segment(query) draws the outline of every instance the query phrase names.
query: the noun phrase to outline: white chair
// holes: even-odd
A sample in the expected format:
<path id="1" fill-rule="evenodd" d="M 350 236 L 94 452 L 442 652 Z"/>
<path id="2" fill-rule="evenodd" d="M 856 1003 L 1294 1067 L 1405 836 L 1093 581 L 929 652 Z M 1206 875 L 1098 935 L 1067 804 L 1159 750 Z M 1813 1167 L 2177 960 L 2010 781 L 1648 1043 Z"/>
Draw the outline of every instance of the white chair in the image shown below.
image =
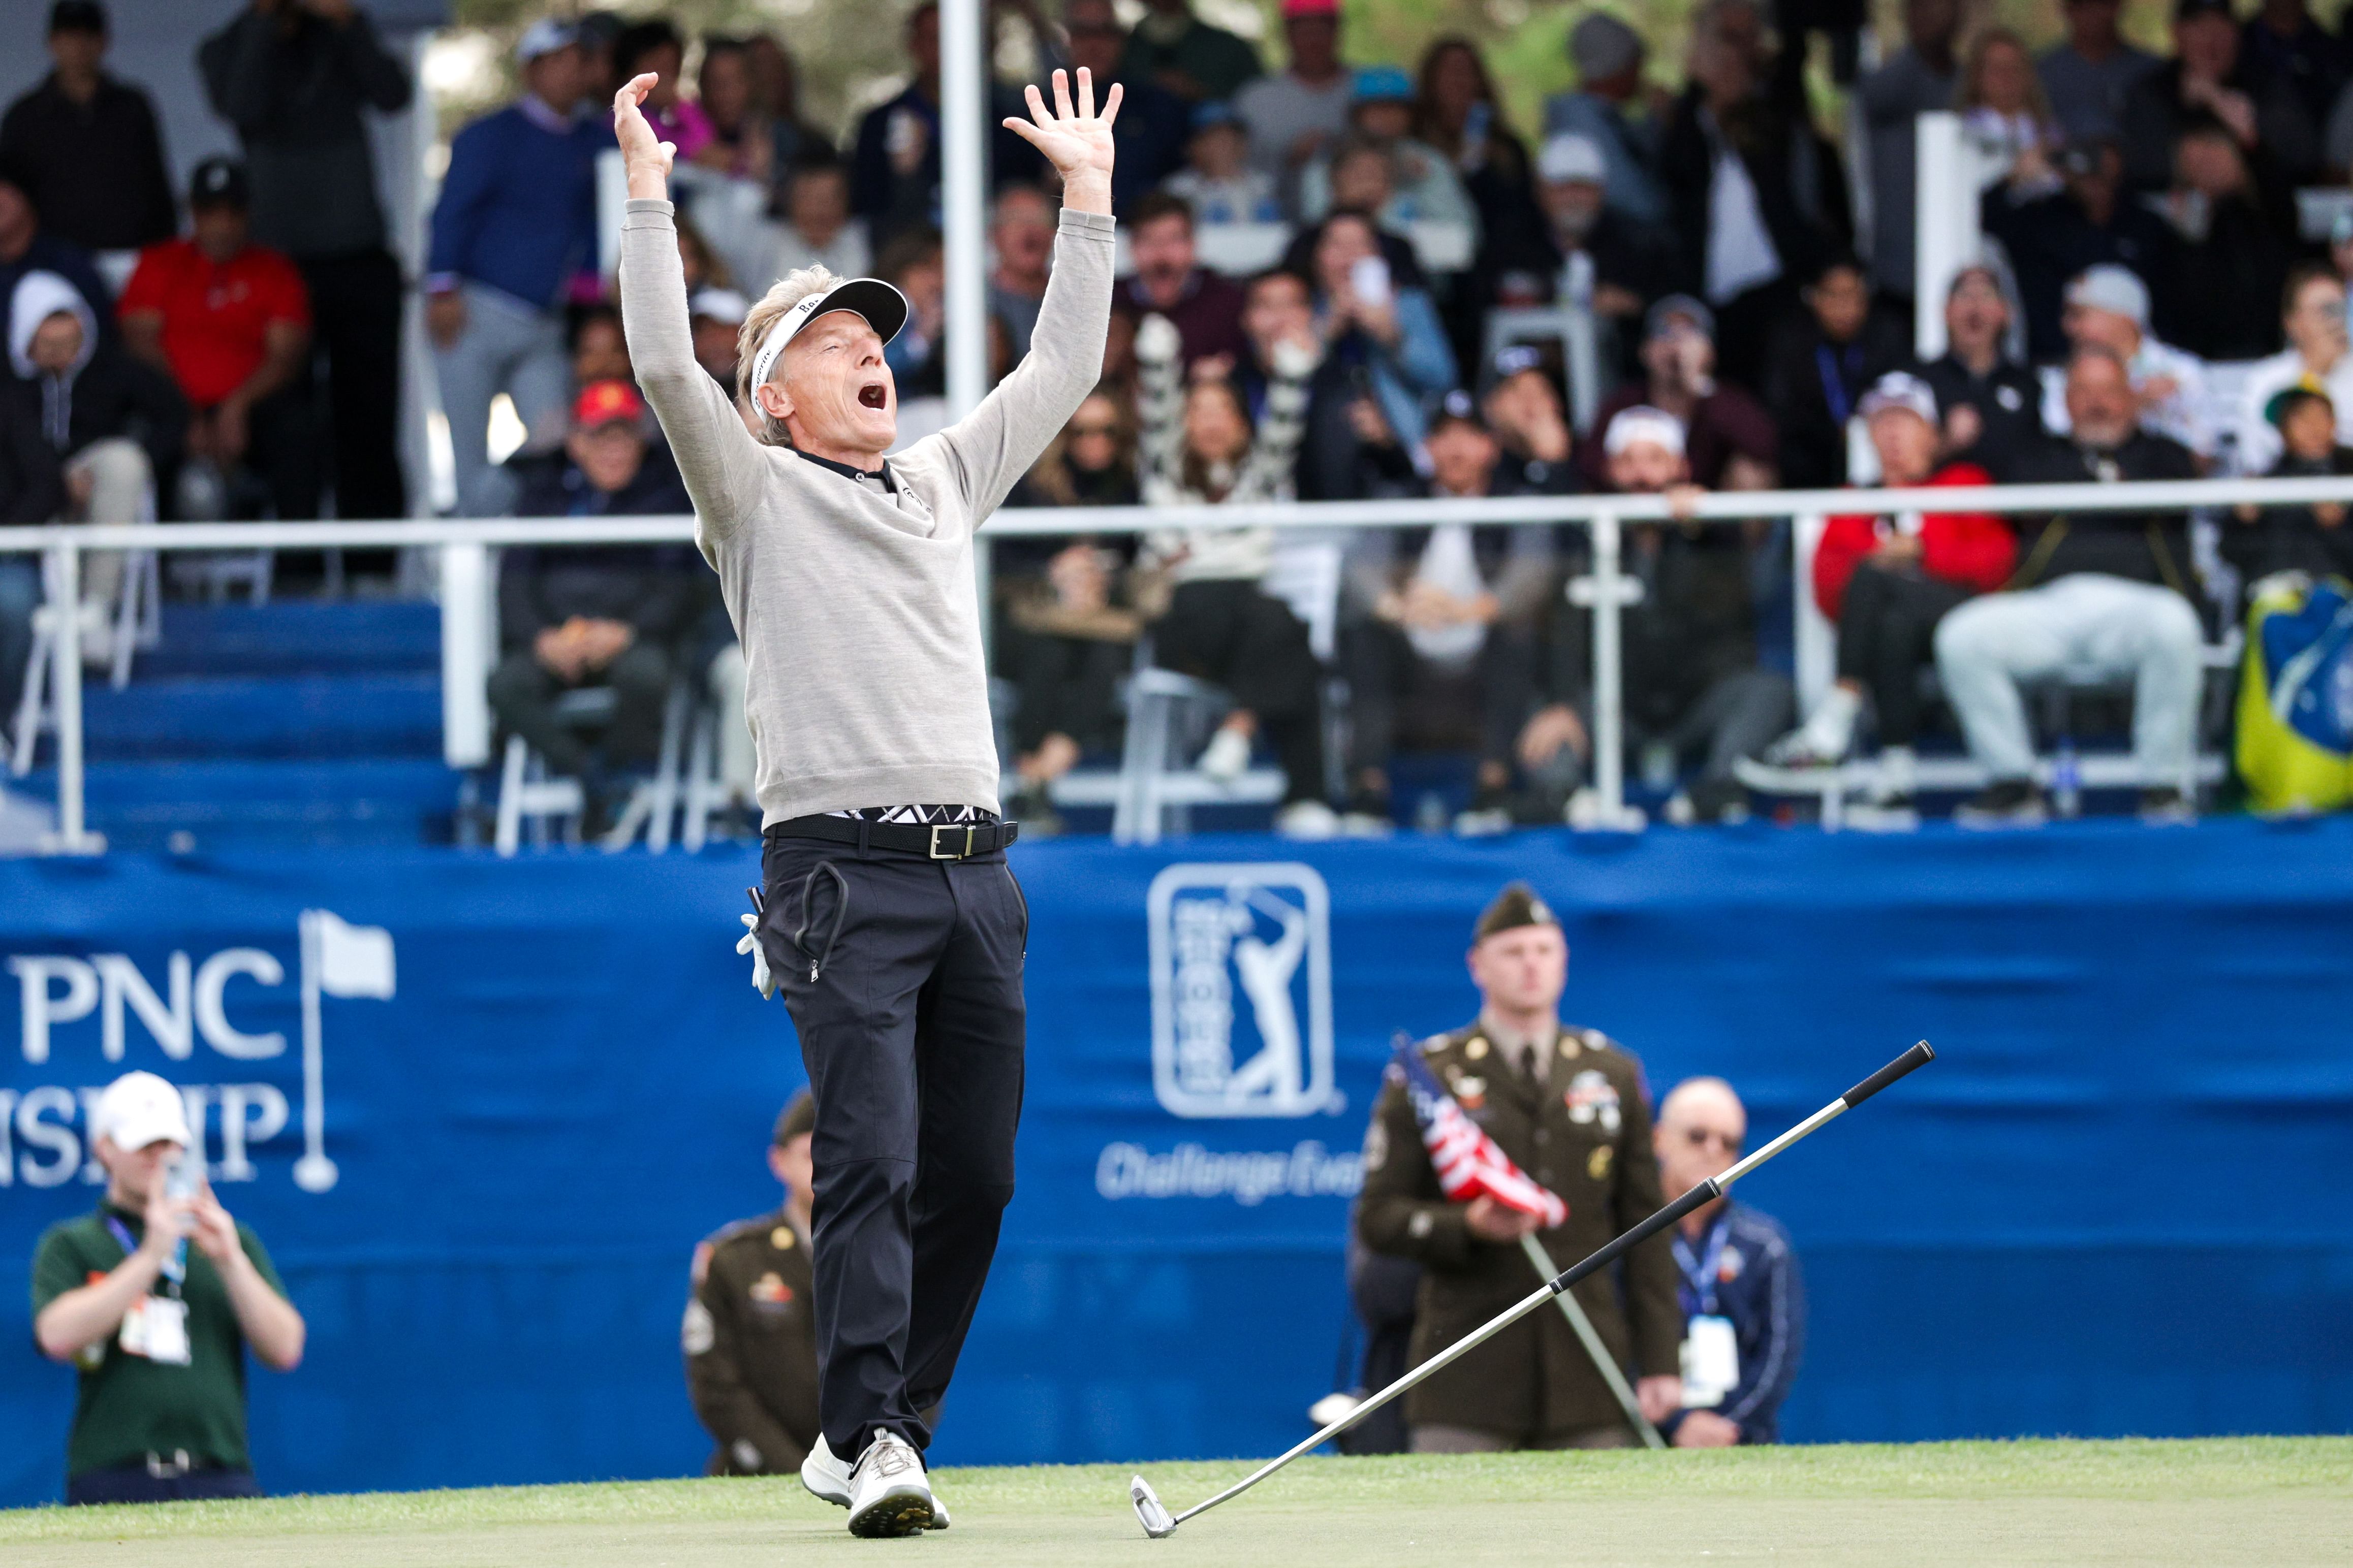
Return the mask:
<path id="1" fill-rule="evenodd" d="M 14 776 L 24 777 L 33 767 L 40 733 L 56 731 L 56 666 L 61 647 L 70 646 L 78 656 L 103 645 L 111 688 L 119 691 L 129 685 L 135 652 L 161 645 L 160 573 L 156 551 L 127 551 L 116 605 L 111 609 L 95 603 L 82 603 L 68 615 L 47 560 L 44 558 L 45 602 L 35 609 L 32 621 L 33 643 L 14 720 L 10 768 Z"/>
<path id="2" fill-rule="evenodd" d="M 501 858 L 512 858 L 520 848 L 527 826 L 534 848 L 545 848 L 554 830 L 568 847 L 582 843 L 581 821 L 587 805 L 586 787 L 580 778 L 549 774 L 544 760 L 518 735 L 510 735 L 503 754 L 494 845 Z M 673 680 L 666 700 L 661 746 L 654 774 L 637 783 L 618 816 L 596 842 L 606 853 L 619 852 L 643 835 L 650 853 L 667 852 L 678 816 L 691 701 L 689 685 L 682 676 Z M 555 702 L 555 718 L 568 728 L 596 731 L 609 725 L 617 709 L 617 695 L 607 687 L 588 687 L 563 693 Z"/>
<path id="3" fill-rule="evenodd" d="M 1559 343 L 1568 384 L 1569 413 L 1573 427 L 1581 437 L 1589 432 L 1602 399 L 1599 325 L 1592 310 L 1571 303 L 1537 307 L 1499 308 L 1488 312 L 1482 352 L 1484 360 L 1491 363 L 1499 349 L 1514 342 L 1552 339 Z"/>
<path id="4" fill-rule="evenodd" d="M 1113 796 L 1113 838 L 1118 843 L 1154 844 L 1166 835 L 1188 833 L 1190 807 L 1198 805 L 1273 805 L 1282 799 L 1285 783 L 1279 770 L 1253 766 L 1229 784 L 1214 780 L 1188 765 L 1189 759 L 1230 705 L 1224 692 L 1208 683 L 1151 665 L 1148 644 L 1139 644 L 1137 667 L 1127 682 L 1124 694 L 1128 716 L 1123 755 Z M 1057 788 L 1053 795 L 1059 803 L 1083 804 L 1074 793 Z"/>
<path id="5" fill-rule="evenodd" d="M 690 683 L 682 674 L 674 679 L 666 699 L 662 736 L 656 770 L 652 777 L 637 783 L 624 809 L 598 843 L 607 854 L 626 848 L 642 830 L 650 854 L 668 852 L 681 801 L 687 732 L 693 705 Z"/>

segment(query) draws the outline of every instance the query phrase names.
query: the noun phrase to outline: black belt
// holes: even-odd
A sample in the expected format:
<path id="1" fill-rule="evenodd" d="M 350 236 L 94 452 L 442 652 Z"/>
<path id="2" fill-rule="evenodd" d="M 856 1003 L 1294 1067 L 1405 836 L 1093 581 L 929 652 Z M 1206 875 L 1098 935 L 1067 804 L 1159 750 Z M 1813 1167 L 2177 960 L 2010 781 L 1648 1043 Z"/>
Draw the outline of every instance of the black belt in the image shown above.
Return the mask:
<path id="1" fill-rule="evenodd" d="M 998 852 L 1017 840 L 1020 825 L 1014 821 L 920 825 L 885 822 L 816 814 L 782 821 L 765 828 L 765 836 L 807 838 L 918 854 L 935 860 L 952 861 Z"/>

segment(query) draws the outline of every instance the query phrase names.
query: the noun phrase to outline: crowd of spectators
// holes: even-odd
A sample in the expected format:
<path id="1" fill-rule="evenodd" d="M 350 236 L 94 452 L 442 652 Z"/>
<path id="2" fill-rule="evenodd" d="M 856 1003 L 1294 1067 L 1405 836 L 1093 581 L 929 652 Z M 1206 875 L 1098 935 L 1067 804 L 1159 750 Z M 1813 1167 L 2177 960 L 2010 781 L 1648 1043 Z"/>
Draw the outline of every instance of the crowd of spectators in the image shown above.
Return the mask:
<path id="1" fill-rule="evenodd" d="M 1078 64 L 1124 85 L 1116 194 L 1126 259 L 1100 388 L 1013 498 L 1029 506 L 1830 488 L 1852 484 L 2337 471 L 2353 418 L 2344 304 L 2353 221 L 2308 247 L 2295 195 L 2353 162 L 2353 52 L 2290 0 L 2240 21 L 2224 0 L 2177 0 L 2169 58 L 2124 42 L 2116 0 L 2063 0 L 2065 42 L 2038 58 L 2003 27 L 1966 28 L 1958 0 L 1910 0 L 1873 62 L 1846 21 L 1760 0 L 1707 0 L 1694 12 L 1676 91 L 1625 21 L 1588 9 L 1567 41 L 1577 81 L 1522 133 L 1472 40 L 1440 37 L 1417 60 L 1360 65 L 1335 0 L 1287 0 L 1269 49 L 1159 0 L 1130 28 L 1109 0 L 1014 1 L 1044 68 Z M 15 388 L 0 410 L 0 506 L 10 519 L 404 514 L 395 435 L 401 296 L 360 114 L 405 105 L 410 80 L 353 0 L 258 0 L 202 45 L 195 66 L 243 153 L 197 169 L 182 229 L 146 95 L 106 73 L 107 18 L 97 0 L 56 0 L 49 77 L 0 121 L 0 297 Z M 456 133 L 417 290 L 465 515 L 677 510 L 657 431 L 627 473 L 582 410 L 631 374 L 600 258 L 595 170 L 617 81 L 655 72 L 647 110 L 679 150 L 681 242 L 699 361 L 732 388 L 741 322 L 776 278 L 805 265 L 888 278 L 913 305 L 891 356 L 909 441 L 945 417 L 938 16 L 928 3 L 905 16 L 906 86 L 837 139 L 804 114 L 793 56 L 768 35 L 684 37 L 668 21 L 601 12 L 528 26 L 513 51 L 520 95 Z M 1343 538 L 1255 529 L 1001 546 L 995 605 L 1019 811 L 1050 824 L 1053 781 L 1118 740 L 1117 679 L 1140 657 L 1206 679 L 1232 698 L 1198 765 L 1229 780 L 1263 756 L 1283 774 L 1282 826 L 1302 835 L 1387 828 L 1398 750 L 1454 750 L 1476 759 L 1464 828 L 1560 818 L 1591 767 L 1588 611 L 1561 592 L 1586 550 L 1575 530 L 1435 528 Z M 2305 508 L 2228 520 L 2218 552 L 2170 519 L 1842 518 L 1817 564 L 1816 600 L 1839 627 L 1839 686 L 1798 730 L 1787 521 L 1634 527 L 1627 556 L 1645 595 L 1625 616 L 1628 762 L 1680 821 L 1746 812 L 1743 763 L 1802 772 L 1879 745 L 1883 804 L 1906 807 L 1923 664 L 1936 663 L 1965 740 L 1995 780 L 1976 809 L 2004 821 L 2040 814 L 2018 682 L 2088 660 L 2134 675 L 2147 811 L 2178 813 L 2198 644 L 2237 574 L 2337 561 L 2336 513 Z M 497 706 L 511 726 L 570 759 L 544 710 L 555 689 L 703 659 L 725 641 L 690 561 L 637 560 L 661 624 L 605 616 L 574 566 L 518 552 Z M 1985 256 L 1950 283 L 1942 356 L 1914 356 L 1915 117 L 1952 109 L 1982 162 Z M 1050 265 L 1057 195 L 1028 144 L 992 130 L 987 303 L 992 380 L 1024 355 Z M 1851 101 L 1843 148 L 1824 133 L 1797 58 L 1819 25 Z M 1599 384 L 1571 388 L 1562 316 L 1592 322 Z M 637 690 L 607 733 L 621 762 L 651 743 Z M 2208 366 L 2244 361 L 2242 406 L 2217 412 Z M 521 448 L 493 462 L 491 407 L 503 395 L 520 420 Z M 2070 620 L 2085 576 L 2143 588 Z M 2014 621 L 2035 606 L 2049 646 L 2030 658 Z M 26 590 L 0 575 L 0 626 Z"/>

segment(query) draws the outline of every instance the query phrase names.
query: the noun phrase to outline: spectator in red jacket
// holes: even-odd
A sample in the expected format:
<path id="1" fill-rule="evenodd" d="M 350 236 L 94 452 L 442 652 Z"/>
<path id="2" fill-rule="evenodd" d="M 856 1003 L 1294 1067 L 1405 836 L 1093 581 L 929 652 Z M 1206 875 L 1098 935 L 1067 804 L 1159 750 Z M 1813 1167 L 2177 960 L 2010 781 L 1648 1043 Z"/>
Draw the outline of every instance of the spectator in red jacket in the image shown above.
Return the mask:
<path id="1" fill-rule="evenodd" d="M 1814 593 L 1823 614 L 1838 623 L 1837 681 L 1807 721 L 1767 752 L 1767 764 L 1802 768 L 1837 765 L 1850 752 L 1867 689 L 1876 716 L 1881 750 L 1880 805 L 1909 807 L 1919 713 L 1918 670 L 1932 658 L 1935 627 L 1949 609 L 2007 581 L 2016 563 L 2016 541 L 2009 525 L 1999 517 L 1975 512 L 1927 514 L 1908 511 L 1831 518 L 1813 561 Z M 1943 460 L 1936 401 L 1925 381 L 1900 371 L 1880 377 L 1859 404 L 1889 488 L 1978 486 L 1992 483 L 1989 474 L 1971 462 Z"/>

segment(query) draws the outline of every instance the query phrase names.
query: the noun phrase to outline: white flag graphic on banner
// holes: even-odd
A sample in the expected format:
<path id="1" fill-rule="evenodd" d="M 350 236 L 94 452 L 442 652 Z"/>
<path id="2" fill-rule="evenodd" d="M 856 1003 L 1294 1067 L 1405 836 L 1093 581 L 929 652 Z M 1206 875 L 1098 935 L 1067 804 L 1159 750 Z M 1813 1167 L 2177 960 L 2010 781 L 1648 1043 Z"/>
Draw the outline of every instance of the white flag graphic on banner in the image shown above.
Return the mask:
<path id="1" fill-rule="evenodd" d="M 317 934 L 317 982 L 323 994 L 343 998 L 393 999 L 396 985 L 395 950 L 391 933 L 383 927 L 351 925 L 329 910 L 310 910 Z"/>
<path id="2" fill-rule="evenodd" d="M 334 1162 L 326 1154 L 322 996 L 392 1000 L 396 988 L 395 942 L 385 927 L 352 925 L 327 910 L 308 910 L 301 912 L 305 1153 L 294 1163 L 293 1179 L 306 1192 L 323 1193 L 334 1187 L 340 1176 Z"/>

